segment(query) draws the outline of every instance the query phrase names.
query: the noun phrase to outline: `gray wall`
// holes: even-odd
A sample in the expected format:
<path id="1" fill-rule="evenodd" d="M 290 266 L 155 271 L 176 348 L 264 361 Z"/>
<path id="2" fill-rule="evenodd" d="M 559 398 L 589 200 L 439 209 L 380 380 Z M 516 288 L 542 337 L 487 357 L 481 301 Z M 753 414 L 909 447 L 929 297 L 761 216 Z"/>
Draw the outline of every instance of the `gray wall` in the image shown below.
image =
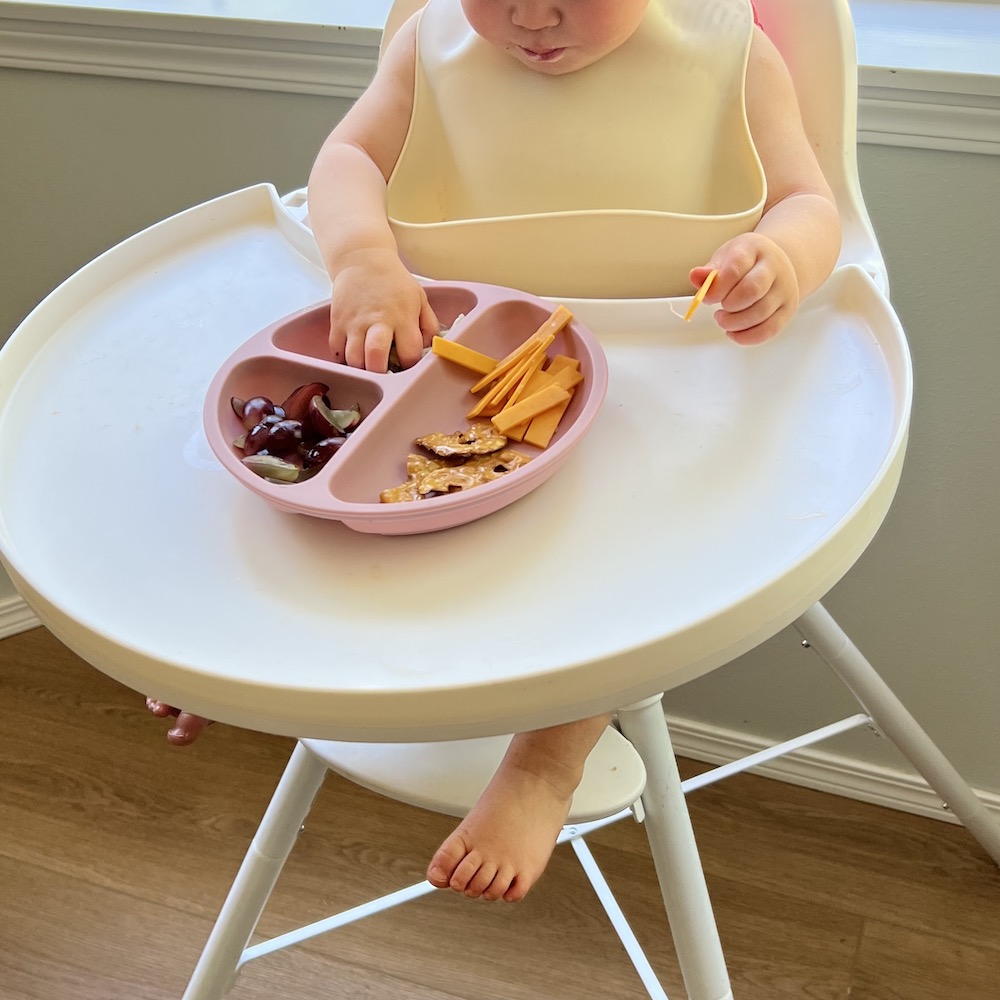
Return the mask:
<path id="1" fill-rule="evenodd" d="M 996 527 L 1000 479 L 1000 426 L 996 404 L 1000 354 L 991 269 L 1000 256 L 1000 230 L 997 203 L 1000 157 L 865 145 L 860 153 L 867 200 L 890 267 L 894 301 L 911 340 L 917 383 L 910 449 L 898 498 L 883 529 L 854 569 L 824 602 L 968 779 L 981 788 L 999 793 L 997 711 L 1000 704 L 1000 534 Z M 43 295 L 99 252 L 154 221 L 219 194 L 268 179 L 282 192 L 303 185 L 315 150 L 346 104 L 335 99 L 0 69 L 0 190 L 2 198 L 0 333 L 4 338 Z M 789 631 L 728 667 L 669 696 L 670 712 L 709 724 L 761 736 L 782 736 L 854 711 L 852 703 Z M 894 765 L 900 761 L 891 747 L 866 735 L 844 738 L 833 748 L 859 760 Z M 0 573 L 0 602 L 14 590 Z"/>
<path id="2" fill-rule="evenodd" d="M 915 397 L 907 459 L 899 492 L 879 535 L 853 569 L 822 602 L 963 774 L 979 788 L 1000 791 L 1000 353 L 1000 334 L 993 271 L 1000 259 L 1000 156 L 862 145 L 860 155 L 863 189 L 890 272 L 891 296 L 909 339 L 915 372 Z M 670 712 L 717 725 L 771 737 L 794 735 L 800 725 L 829 723 L 834 705 L 852 714 L 854 704 L 812 655 L 799 649 L 797 634 L 789 629 L 739 661 L 670 695 Z M 901 762 L 894 748 L 864 732 L 823 745 L 827 749 L 893 767 Z"/>
<path id="3" fill-rule="evenodd" d="M 146 226 L 217 195 L 268 180 L 282 192 L 304 185 L 313 157 L 322 141 L 349 104 L 343 99 L 101 77 L 0 69 L 0 192 L 3 235 L 0 241 L 0 341 L 4 340 L 36 303 L 58 284 L 99 253 Z"/>

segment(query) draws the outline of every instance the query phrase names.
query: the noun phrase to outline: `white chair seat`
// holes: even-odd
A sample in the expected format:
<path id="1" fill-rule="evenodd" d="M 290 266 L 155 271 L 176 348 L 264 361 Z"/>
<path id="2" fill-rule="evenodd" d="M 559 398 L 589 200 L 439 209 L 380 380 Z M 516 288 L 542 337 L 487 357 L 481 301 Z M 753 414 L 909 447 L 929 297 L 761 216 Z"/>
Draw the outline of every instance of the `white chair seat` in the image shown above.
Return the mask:
<path id="1" fill-rule="evenodd" d="M 465 817 L 494 773 L 512 737 L 498 736 L 459 741 L 385 744 L 351 743 L 307 739 L 300 741 L 331 770 L 364 787 L 398 801 L 456 817 Z M 587 759 L 583 780 L 575 795 L 567 824 L 582 823 L 608 818 L 633 805 L 643 793 L 646 779 L 645 766 L 635 748 L 614 727 L 608 727 Z"/>

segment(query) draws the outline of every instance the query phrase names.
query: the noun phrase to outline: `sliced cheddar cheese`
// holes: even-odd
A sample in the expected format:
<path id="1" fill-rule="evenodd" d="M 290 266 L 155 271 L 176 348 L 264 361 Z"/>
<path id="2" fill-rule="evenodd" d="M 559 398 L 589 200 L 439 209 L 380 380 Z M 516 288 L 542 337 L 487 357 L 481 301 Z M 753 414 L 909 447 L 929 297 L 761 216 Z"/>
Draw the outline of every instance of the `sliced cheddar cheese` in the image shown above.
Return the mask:
<path id="1" fill-rule="evenodd" d="M 458 364 L 483 376 L 495 369 L 497 363 L 496 359 L 451 340 L 436 335 L 432 342 L 432 352 L 436 355 Z"/>
<path id="2" fill-rule="evenodd" d="M 528 428 L 518 440 L 542 449 L 547 447 L 572 398 L 572 390 L 569 391 L 565 400 L 537 415 L 531 420 Z"/>
<path id="3" fill-rule="evenodd" d="M 551 385 L 523 399 L 510 407 L 506 408 L 491 418 L 494 426 L 502 433 L 506 433 L 507 428 L 515 426 L 564 401 L 568 401 L 570 394 L 564 389 L 556 385 Z"/>
<path id="4" fill-rule="evenodd" d="M 580 360 L 561 354 L 555 356 L 545 370 L 551 374 L 555 374 L 564 368 L 571 368 L 578 371 L 580 367 Z"/>
<path id="5" fill-rule="evenodd" d="M 533 351 L 539 343 L 547 338 L 550 344 L 555 337 L 572 318 L 572 313 L 561 304 L 541 325 L 535 333 L 524 341 L 509 354 L 498 362 L 495 368 L 472 386 L 470 392 L 477 393 L 508 372 Z"/>
<path id="6" fill-rule="evenodd" d="M 526 355 L 498 382 L 492 387 L 468 413 L 469 418 L 480 415 L 491 416 L 502 409 L 508 397 L 525 373 L 541 366 L 544 360 L 546 350 L 554 338 L 555 334 L 549 334 L 536 344 L 534 350 Z"/>
<path id="7" fill-rule="evenodd" d="M 574 363 L 574 359 L 567 359 L 563 356 L 558 356 L 545 370 L 535 372 L 521 396 L 528 396 L 550 385 L 557 385 L 566 390 L 570 390 L 584 380 L 584 376 L 571 364 L 558 367 L 553 374 L 553 367 L 559 357 Z M 531 420 L 527 420 L 508 429 L 505 433 L 508 438 L 519 441 L 523 440 Z"/>

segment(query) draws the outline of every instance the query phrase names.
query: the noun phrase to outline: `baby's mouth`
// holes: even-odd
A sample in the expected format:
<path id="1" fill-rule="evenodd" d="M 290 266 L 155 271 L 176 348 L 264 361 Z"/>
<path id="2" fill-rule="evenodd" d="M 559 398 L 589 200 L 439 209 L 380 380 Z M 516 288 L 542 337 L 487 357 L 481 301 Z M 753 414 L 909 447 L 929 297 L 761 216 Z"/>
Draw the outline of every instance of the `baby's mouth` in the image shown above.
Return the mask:
<path id="1" fill-rule="evenodd" d="M 558 48 L 551 48 L 538 50 L 525 47 L 519 46 L 522 52 L 531 60 L 544 63 L 557 61 L 563 55 L 566 50 L 564 47 Z"/>

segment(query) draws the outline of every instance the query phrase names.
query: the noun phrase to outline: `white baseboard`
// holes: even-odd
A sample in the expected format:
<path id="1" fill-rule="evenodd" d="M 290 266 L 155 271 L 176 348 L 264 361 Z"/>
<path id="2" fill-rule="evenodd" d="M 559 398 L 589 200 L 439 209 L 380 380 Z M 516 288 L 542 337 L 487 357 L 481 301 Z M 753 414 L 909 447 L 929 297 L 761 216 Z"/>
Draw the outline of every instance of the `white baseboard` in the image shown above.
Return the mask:
<path id="1" fill-rule="evenodd" d="M 788 783 L 922 816 L 955 823 L 959 821 L 943 805 L 939 797 L 916 773 L 882 766 L 816 749 L 803 749 L 760 765 L 748 772 Z M 668 715 L 667 720 L 675 752 L 679 756 L 714 764 L 728 763 L 771 746 L 774 741 L 743 733 Z M 1000 818 L 1000 794 L 977 789 L 972 789 L 987 808 Z"/>
<path id="2" fill-rule="evenodd" d="M 0 639 L 40 626 L 41 622 L 26 603 L 19 596 L 15 595 L 4 599 L 0 600 Z"/>
<path id="3" fill-rule="evenodd" d="M 793 784 L 923 816 L 956 823 L 955 817 L 943 807 L 937 795 L 914 773 L 885 767 L 815 749 L 803 749 L 753 769 L 752 773 Z M 668 715 L 667 719 L 675 751 L 678 755 L 713 764 L 727 763 L 764 749 L 772 743 L 760 737 Z M 16 595 L 0 601 L 0 639 L 37 627 L 42 624 L 25 602 Z M 985 806 L 1000 817 L 1000 794 L 973 789 Z"/>

